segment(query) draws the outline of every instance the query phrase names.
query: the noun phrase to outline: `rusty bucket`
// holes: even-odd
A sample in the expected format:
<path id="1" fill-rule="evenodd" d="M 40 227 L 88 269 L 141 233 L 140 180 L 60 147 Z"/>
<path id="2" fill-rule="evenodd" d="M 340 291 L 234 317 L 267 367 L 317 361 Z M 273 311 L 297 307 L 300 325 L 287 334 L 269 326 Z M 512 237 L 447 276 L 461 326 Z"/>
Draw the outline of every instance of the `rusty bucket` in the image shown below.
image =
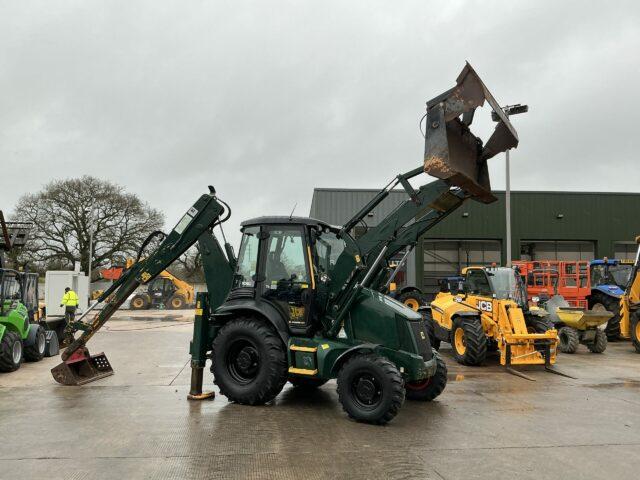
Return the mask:
<path id="1" fill-rule="evenodd" d="M 518 136 L 508 117 L 472 67 L 468 62 L 456 80 L 456 86 L 427 102 L 424 167 L 426 173 L 446 181 L 451 185 L 463 189 L 473 198 L 484 203 L 490 203 L 496 200 L 491 190 L 486 160 L 518 145 Z M 470 128 L 476 108 L 484 105 L 485 101 L 491 106 L 498 122 L 493 133 L 486 143 L 472 133 Z"/>
<path id="2" fill-rule="evenodd" d="M 114 374 L 114 372 L 106 356 L 103 352 L 91 356 L 86 348 L 78 348 L 69 358 L 58 365 L 51 370 L 52 375 L 56 382 L 67 386 L 82 385 Z"/>

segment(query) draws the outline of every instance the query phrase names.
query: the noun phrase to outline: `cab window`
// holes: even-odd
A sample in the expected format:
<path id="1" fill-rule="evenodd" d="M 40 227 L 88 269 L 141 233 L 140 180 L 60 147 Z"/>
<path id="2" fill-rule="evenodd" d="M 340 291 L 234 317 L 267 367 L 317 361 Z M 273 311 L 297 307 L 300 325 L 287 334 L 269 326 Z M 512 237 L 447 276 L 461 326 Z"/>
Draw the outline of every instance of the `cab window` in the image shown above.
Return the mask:
<path id="1" fill-rule="evenodd" d="M 234 282 L 234 288 L 250 287 L 254 287 L 259 249 L 259 242 L 258 235 L 260 231 L 260 227 L 249 227 L 244 230 L 239 251 L 237 271 Z"/>
<path id="2" fill-rule="evenodd" d="M 474 294 L 485 295 L 491 295 L 492 291 L 487 277 L 482 270 L 469 270 L 467 274 L 465 285 L 468 293 Z"/>
<path id="3" fill-rule="evenodd" d="M 267 288 L 277 288 L 278 283 L 284 281 L 296 283 L 309 283 L 309 277 L 306 264 L 306 255 L 302 230 L 297 228 L 276 228 L 269 232 L 265 266 L 265 270 L 266 284 Z"/>

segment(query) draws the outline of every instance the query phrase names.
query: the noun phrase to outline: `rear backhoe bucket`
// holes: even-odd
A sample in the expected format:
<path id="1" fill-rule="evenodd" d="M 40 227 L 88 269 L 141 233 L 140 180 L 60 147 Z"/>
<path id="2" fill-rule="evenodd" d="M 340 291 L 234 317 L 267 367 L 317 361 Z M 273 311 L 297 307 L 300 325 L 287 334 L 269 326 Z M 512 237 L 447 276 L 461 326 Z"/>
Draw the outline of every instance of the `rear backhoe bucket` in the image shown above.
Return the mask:
<path id="1" fill-rule="evenodd" d="M 107 376 L 113 375 L 114 372 L 105 354 L 101 353 L 91 356 L 86 348 L 79 348 L 66 360 L 51 370 L 52 375 L 56 382 L 64 385 L 73 386 L 82 385 Z"/>
<path id="2" fill-rule="evenodd" d="M 451 185 L 465 190 L 471 197 L 484 203 L 491 203 L 497 199 L 491 192 L 489 174 L 486 161 L 490 158 L 509 149 L 517 147 L 518 143 L 517 133 L 504 112 L 472 67 L 468 62 L 457 79 L 455 87 L 428 102 L 426 120 L 424 170 L 428 174 L 446 181 Z M 476 108 L 483 106 L 486 100 L 498 117 L 498 122 L 492 135 L 485 144 L 471 132 L 470 128 Z"/>

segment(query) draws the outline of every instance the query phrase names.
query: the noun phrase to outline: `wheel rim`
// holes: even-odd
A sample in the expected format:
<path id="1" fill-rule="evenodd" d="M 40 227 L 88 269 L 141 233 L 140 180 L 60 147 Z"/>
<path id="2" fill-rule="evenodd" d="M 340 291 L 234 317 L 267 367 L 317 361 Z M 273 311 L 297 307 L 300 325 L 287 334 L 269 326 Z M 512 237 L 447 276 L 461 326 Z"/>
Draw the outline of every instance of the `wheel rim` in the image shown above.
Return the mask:
<path id="1" fill-rule="evenodd" d="M 355 375 L 351 383 L 351 391 L 354 401 L 358 404 L 359 408 L 367 410 L 373 410 L 379 405 L 382 400 L 382 388 L 381 384 L 377 378 L 369 372 L 362 372 Z"/>
<path id="2" fill-rule="evenodd" d="M 20 341 L 16 341 L 13 345 L 12 350 L 12 355 L 13 363 L 16 364 L 20 363 L 20 362 L 22 355 L 22 344 Z"/>
<path id="3" fill-rule="evenodd" d="M 466 346 L 464 332 L 463 328 L 458 327 L 455 331 L 454 338 L 454 345 L 457 351 L 460 355 L 464 355 L 466 351 Z"/>
<path id="4" fill-rule="evenodd" d="M 227 355 L 227 368 L 230 375 L 235 381 L 241 384 L 247 384 L 252 382 L 257 376 L 260 370 L 260 355 L 255 345 L 248 340 L 244 339 L 236 341 L 232 344 Z"/>
<path id="5" fill-rule="evenodd" d="M 37 342 L 38 352 L 41 354 L 45 351 L 46 339 L 44 334 L 41 334 L 39 335 L 38 336 Z"/>
<path id="6" fill-rule="evenodd" d="M 421 381 L 413 382 L 407 382 L 404 387 L 408 390 L 411 390 L 416 391 L 421 390 L 427 387 L 430 383 L 432 378 L 431 377 Z"/>
<path id="7" fill-rule="evenodd" d="M 179 299 L 174 299 L 173 298 L 172 303 L 173 308 L 180 308 L 182 304 L 181 300 Z"/>
<path id="8" fill-rule="evenodd" d="M 139 308 L 141 308 L 143 306 L 143 302 L 142 299 L 138 298 L 135 298 L 133 302 L 134 307 Z"/>
<path id="9" fill-rule="evenodd" d="M 415 311 L 417 311 L 419 307 L 419 303 L 416 299 L 412 298 L 409 298 L 404 301 L 405 306 L 409 307 L 410 308 Z"/>

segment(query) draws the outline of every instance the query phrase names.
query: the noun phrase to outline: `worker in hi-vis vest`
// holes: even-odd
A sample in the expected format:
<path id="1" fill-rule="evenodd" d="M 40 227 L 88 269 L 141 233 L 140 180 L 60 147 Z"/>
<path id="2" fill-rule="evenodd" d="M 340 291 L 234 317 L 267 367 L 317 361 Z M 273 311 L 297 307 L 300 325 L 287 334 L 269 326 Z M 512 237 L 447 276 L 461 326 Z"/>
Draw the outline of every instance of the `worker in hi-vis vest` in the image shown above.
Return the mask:
<path id="1" fill-rule="evenodd" d="M 70 323 L 74 321 L 75 317 L 75 313 L 79 303 L 78 295 L 71 288 L 67 287 L 65 289 L 65 293 L 61 301 L 61 307 L 65 306 L 64 329 L 64 338 L 62 343 L 67 344 L 74 340 L 71 332 Z"/>

